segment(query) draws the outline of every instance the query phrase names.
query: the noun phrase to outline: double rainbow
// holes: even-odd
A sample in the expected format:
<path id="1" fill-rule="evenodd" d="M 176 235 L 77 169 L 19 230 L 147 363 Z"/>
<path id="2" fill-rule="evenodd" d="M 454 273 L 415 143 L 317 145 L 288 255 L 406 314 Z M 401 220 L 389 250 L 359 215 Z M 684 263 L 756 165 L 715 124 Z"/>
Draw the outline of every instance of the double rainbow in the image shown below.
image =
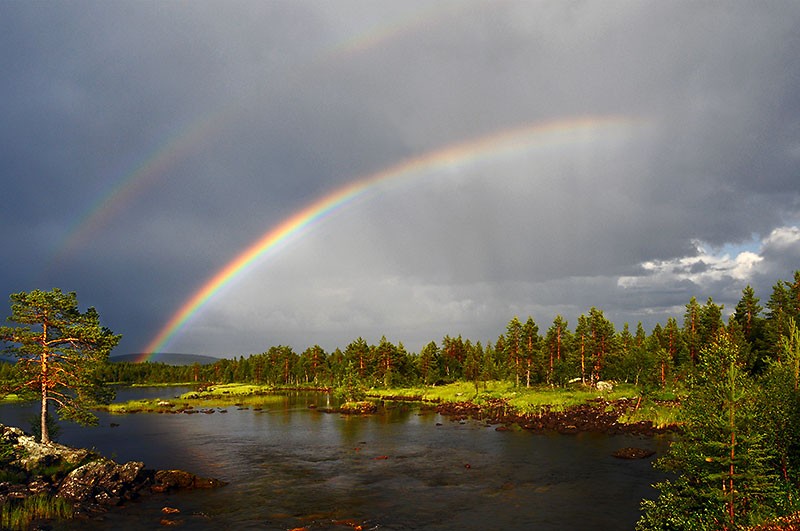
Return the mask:
<path id="1" fill-rule="evenodd" d="M 616 129 L 625 130 L 634 125 L 634 121 L 624 117 L 611 116 L 574 118 L 541 123 L 502 131 L 470 141 L 449 146 L 409 159 L 370 175 L 357 179 L 308 205 L 266 232 L 210 278 L 182 304 L 144 349 L 139 361 L 147 361 L 156 353 L 161 352 L 180 331 L 220 290 L 250 269 L 255 262 L 277 248 L 280 244 L 368 191 L 390 181 L 423 173 L 468 165 L 488 158 L 549 145 L 560 145 L 594 141 L 600 135 L 610 134 Z"/>

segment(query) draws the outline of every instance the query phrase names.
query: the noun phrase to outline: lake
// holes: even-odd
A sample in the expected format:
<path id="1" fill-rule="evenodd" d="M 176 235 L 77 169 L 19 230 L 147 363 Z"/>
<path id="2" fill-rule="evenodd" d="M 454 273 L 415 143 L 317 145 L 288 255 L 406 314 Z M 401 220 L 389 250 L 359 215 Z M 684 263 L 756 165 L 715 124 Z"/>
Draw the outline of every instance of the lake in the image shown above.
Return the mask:
<path id="1" fill-rule="evenodd" d="M 148 468 L 179 468 L 230 482 L 221 489 L 149 496 L 103 516 L 99 521 L 77 522 L 59 527 L 65 529 L 162 529 L 161 519 L 179 520 L 183 529 L 341 530 L 356 528 L 388 530 L 454 530 L 520 529 L 543 530 L 632 530 L 638 517 L 640 499 L 657 495 L 651 485 L 664 476 L 651 468 L 651 460 L 619 460 L 610 455 L 619 448 L 633 446 L 655 449 L 661 456 L 668 446 L 667 439 L 602 434 L 544 435 L 521 431 L 500 432 L 479 422 L 452 422 L 436 413 L 405 402 L 369 416 L 345 416 L 313 410 L 309 405 L 324 407 L 330 399 L 326 394 L 292 392 L 268 398 L 260 410 L 232 407 L 210 414 L 165 414 L 145 413 L 117 416 L 100 413 L 100 427 L 86 428 L 63 422 L 59 443 L 93 448 L 118 461 L 143 460 Z M 0 406 L 0 422 L 29 429 L 28 417 L 37 409 L 31 405 Z M 119 401 L 142 396 L 171 398 L 186 389 L 172 388 L 120 389 Z M 179 514 L 164 516 L 160 510 L 166 506 L 180 509 Z"/>

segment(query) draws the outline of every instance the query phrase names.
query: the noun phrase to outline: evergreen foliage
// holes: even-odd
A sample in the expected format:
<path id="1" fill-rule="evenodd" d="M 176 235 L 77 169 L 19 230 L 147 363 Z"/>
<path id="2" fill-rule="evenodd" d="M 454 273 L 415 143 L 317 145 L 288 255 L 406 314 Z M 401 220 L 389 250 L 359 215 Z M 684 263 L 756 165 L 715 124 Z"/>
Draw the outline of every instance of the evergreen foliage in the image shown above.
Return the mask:
<path id="1" fill-rule="evenodd" d="M 114 395 L 100 377 L 100 370 L 107 361 L 109 353 L 122 337 L 100 325 L 99 315 L 93 306 L 81 313 L 75 292 L 63 293 L 58 288 L 48 292 L 37 290 L 19 293 L 10 295 L 12 312 L 8 320 L 20 326 L 0 326 L 0 339 L 9 344 L 7 352 L 17 358 L 16 368 L 11 381 L 6 383 L 5 391 L 35 393 L 41 400 L 40 430 L 41 442 L 49 442 L 48 426 L 49 406 L 52 401 L 56 406 L 59 417 L 83 424 L 93 424 L 98 421 L 88 408 L 93 402 L 108 403 Z"/>
<path id="2" fill-rule="evenodd" d="M 742 369 L 740 352 L 726 331 L 720 329 L 710 342 L 701 349 L 698 369 L 690 380 L 690 393 L 682 408 L 683 431 L 681 437 L 673 443 L 667 456 L 658 461 L 659 467 L 678 476 L 655 485 L 660 491 L 659 499 L 643 501 L 643 516 L 637 527 L 640 531 L 689 529 L 706 530 L 732 530 L 755 524 L 785 512 L 788 506 L 785 486 L 774 469 L 775 451 L 773 443 L 759 427 L 759 396 L 753 379 Z"/>

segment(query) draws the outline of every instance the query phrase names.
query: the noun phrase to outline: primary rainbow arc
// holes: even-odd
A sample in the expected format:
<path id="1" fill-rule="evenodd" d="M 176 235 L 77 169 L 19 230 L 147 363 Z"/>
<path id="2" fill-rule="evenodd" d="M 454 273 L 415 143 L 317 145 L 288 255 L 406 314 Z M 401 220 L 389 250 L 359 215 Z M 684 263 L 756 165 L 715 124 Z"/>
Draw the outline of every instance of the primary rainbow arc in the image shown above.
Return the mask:
<path id="1" fill-rule="evenodd" d="M 412 158 L 368 176 L 356 180 L 306 206 L 278 225 L 270 229 L 211 277 L 181 305 L 144 349 L 138 361 L 146 361 L 162 350 L 170 341 L 210 299 L 224 287 L 243 274 L 257 260 L 286 240 L 338 208 L 380 184 L 405 176 L 411 176 L 436 169 L 461 165 L 505 151 L 525 150 L 549 142 L 570 143 L 588 138 L 584 133 L 595 133 L 615 127 L 626 127 L 634 123 L 631 119 L 614 116 L 604 117 L 582 117 L 536 124 L 503 131 L 471 141 L 450 146 Z"/>

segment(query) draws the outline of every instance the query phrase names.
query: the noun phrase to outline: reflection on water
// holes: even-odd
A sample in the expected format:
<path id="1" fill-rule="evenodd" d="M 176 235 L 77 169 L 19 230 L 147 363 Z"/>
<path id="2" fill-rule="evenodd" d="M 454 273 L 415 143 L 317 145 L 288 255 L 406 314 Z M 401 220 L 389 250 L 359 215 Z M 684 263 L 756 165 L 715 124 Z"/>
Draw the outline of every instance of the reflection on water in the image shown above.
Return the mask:
<path id="1" fill-rule="evenodd" d="M 630 461 L 611 458 L 611 453 L 623 446 L 641 446 L 664 451 L 665 440 L 591 434 L 572 436 L 544 435 L 525 432 L 498 432 L 477 422 L 458 423 L 406 404 L 369 417 L 344 417 L 307 408 L 310 403 L 325 406 L 326 395 L 292 393 L 260 410 L 231 408 L 225 413 L 187 415 L 139 414 L 120 416 L 101 415 L 101 427 L 85 429 L 64 423 L 60 442 L 77 446 L 92 446 L 119 461 L 142 460 L 151 468 L 180 468 L 231 482 L 222 489 L 154 496 L 104 516 L 103 520 L 66 526 L 75 529 L 160 529 L 163 505 L 179 508 L 182 513 L 168 518 L 182 520 L 182 529 L 349 529 L 354 525 L 385 530 L 585 529 L 630 530 L 635 526 L 640 498 L 656 495 L 650 484 L 660 479 L 648 460 Z M 0 422 L 14 424 L 7 419 L 18 406 L 0 408 Z M 159 396 L 172 397 L 183 390 L 163 390 Z"/>

